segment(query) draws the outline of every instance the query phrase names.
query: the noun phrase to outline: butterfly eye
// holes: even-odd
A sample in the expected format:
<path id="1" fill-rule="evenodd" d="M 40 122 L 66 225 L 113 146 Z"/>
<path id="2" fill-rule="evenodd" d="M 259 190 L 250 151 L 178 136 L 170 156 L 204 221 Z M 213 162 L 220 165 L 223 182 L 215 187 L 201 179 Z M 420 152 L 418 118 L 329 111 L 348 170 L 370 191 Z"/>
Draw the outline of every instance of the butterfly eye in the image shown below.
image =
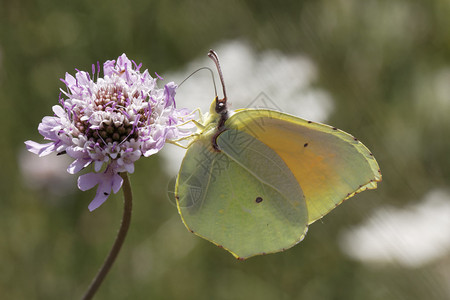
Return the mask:
<path id="1" fill-rule="evenodd" d="M 216 102 L 216 109 L 215 107 L 216 113 L 217 113 L 221 115 L 225 113 L 227 111 L 226 102 L 225 104 L 224 99 L 217 99 Z"/>

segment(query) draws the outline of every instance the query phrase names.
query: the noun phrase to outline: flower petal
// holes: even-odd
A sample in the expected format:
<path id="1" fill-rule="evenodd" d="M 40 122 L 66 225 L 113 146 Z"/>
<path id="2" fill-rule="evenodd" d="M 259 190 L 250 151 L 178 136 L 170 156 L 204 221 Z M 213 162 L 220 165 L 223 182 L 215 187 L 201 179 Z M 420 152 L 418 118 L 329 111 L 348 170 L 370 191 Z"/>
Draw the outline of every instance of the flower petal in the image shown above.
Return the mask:
<path id="1" fill-rule="evenodd" d="M 117 63 L 117 67 L 122 70 L 126 68 L 130 68 L 132 66 L 131 62 L 128 58 L 124 52 L 119 58 L 118 56 Z"/>
<path id="2" fill-rule="evenodd" d="M 80 158 L 78 159 L 77 159 L 70 164 L 67 170 L 68 173 L 73 174 L 74 174 L 80 171 L 92 163 L 92 161 L 89 157 L 89 159 L 84 158 Z"/>
<path id="3" fill-rule="evenodd" d="M 165 85 L 164 90 L 165 104 L 165 108 L 169 107 L 167 106 L 171 106 L 175 107 L 175 99 L 174 99 L 176 92 L 177 85 L 173 82 L 169 82 L 169 83 Z"/>
<path id="4" fill-rule="evenodd" d="M 103 165 L 104 161 L 102 160 L 103 161 L 96 160 L 94 163 L 94 170 L 97 172 L 99 172 L 101 169 Z"/>
<path id="5" fill-rule="evenodd" d="M 110 76 L 112 75 L 114 70 L 115 60 L 107 60 L 103 65 L 103 71 L 105 76 Z"/>
<path id="6" fill-rule="evenodd" d="M 88 207 L 89 211 L 93 211 L 106 201 L 110 194 L 110 188 L 109 191 L 103 190 L 99 187 L 97 190 L 95 198 L 92 200 Z"/>
<path id="7" fill-rule="evenodd" d="M 55 141 L 59 140 L 58 134 L 57 134 L 59 129 L 61 126 L 61 122 L 59 118 L 47 116 L 43 118 L 41 123 L 39 124 L 38 129 L 39 133 L 47 139 Z"/>
<path id="8" fill-rule="evenodd" d="M 89 153 L 83 149 L 78 147 L 72 148 L 74 147 L 68 147 L 66 150 L 67 154 L 71 157 L 76 159 L 69 166 L 67 170 L 69 174 L 74 174 L 78 172 L 92 163 L 92 159 L 89 155 Z"/>
<path id="9" fill-rule="evenodd" d="M 29 140 L 25 142 L 25 143 L 27 150 L 38 155 L 39 155 L 39 157 L 45 156 L 55 151 L 56 149 L 55 143 L 52 143 L 40 144 L 36 142 Z"/>
<path id="10" fill-rule="evenodd" d="M 88 190 L 92 188 L 100 182 L 100 179 L 101 173 L 88 173 L 80 176 L 79 175 L 78 182 L 78 188 L 83 191 L 84 191 Z"/>
<path id="11" fill-rule="evenodd" d="M 52 108 L 52 109 L 56 116 L 60 118 L 64 117 L 66 113 L 63 108 L 59 105 L 54 105 Z"/>
<path id="12" fill-rule="evenodd" d="M 114 168 L 110 167 L 103 173 L 89 173 L 82 175 L 78 178 L 78 187 L 83 191 L 93 188 L 97 183 L 98 185 L 95 198 L 91 202 L 88 207 L 89 211 L 93 211 L 106 201 L 112 190 L 115 194 L 119 191 L 123 183 L 122 177 L 115 172 Z"/>
<path id="13" fill-rule="evenodd" d="M 65 81 L 67 85 L 67 86 L 70 90 L 72 86 L 76 85 L 76 81 L 75 77 L 70 74 L 67 72 L 66 71 L 65 77 Z"/>
<path id="14" fill-rule="evenodd" d="M 115 175 L 113 178 L 112 187 L 113 192 L 116 193 L 119 191 L 122 186 L 123 182 L 123 178 L 120 175 L 116 174 Z"/>

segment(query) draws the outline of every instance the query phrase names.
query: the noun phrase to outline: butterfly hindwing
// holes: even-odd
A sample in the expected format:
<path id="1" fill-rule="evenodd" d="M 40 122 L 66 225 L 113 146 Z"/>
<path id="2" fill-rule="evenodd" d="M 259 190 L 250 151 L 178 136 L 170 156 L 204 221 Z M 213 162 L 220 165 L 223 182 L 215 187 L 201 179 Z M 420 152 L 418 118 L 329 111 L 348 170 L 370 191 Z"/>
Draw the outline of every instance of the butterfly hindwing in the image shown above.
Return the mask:
<path id="1" fill-rule="evenodd" d="M 308 214 L 302 190 L 293 174 L 278 154 L 254 137 L 243 131 L 229 129 L 220 134 L 216 140 L 221 152 L 216 151 L 212 148 L 210 136 L 196 140 L 188 149 L 178 176 L 176 193 L 179 211 L 188 229 L 220 246 L 225 248 L 238 258 L 246 258 L 254 255 L 281 251 L 291 247 L 302 239 L 307 230 Z"/>

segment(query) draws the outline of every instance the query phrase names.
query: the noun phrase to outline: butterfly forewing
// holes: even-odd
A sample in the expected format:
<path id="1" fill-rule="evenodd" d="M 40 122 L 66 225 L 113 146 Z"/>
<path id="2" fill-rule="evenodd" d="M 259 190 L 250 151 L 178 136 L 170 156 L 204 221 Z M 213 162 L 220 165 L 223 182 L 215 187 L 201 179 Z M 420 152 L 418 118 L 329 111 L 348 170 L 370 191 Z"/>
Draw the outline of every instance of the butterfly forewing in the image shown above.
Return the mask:
<path id="1" fill-rule="evenodd" d="M 304 194 L 308 209 L 309 219 L 309 224 L 320 218 L 333 209 L 344 200 L 363 190 L 376 188 L 377 182 L 381 180 L 381 174 L 377 162 L 369 150 L 354 137 L 340 130 L 330 126 L 304 120 L 287 114 L 269 110 L 253 110 L 249 109 L 237 112 L 227 122 L 227 127 L 240 131 L 244 131 L 270 148 L 283 160 L 294 175 Z"/>

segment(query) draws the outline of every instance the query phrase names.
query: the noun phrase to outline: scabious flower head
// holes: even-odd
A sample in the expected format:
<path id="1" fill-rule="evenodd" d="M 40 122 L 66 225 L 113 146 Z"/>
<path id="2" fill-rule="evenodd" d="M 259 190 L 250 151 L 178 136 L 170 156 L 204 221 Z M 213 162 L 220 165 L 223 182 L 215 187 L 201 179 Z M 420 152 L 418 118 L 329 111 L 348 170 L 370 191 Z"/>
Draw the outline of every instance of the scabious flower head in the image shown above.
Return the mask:
<path id="1" fill-rule="evenodd" d="M 42 144 L 31 141 L 25 141 L 28 150 L 42 157 L 53 152 L 67 155 L 74 159 L 67 171 L 73 175 L 93 163 L 93 172 L 82 175 L 78 178 L 78 187 L 83 191 L 98 185 L 96 196 L 89 206 L 91 211 L 98 207 L 107 199 L 111 192 L 117 193 L 122 185 L 122 177 L 117 173 L 124 172 L 134 173 L 134 162 L 142 156 L 147 157 L 160 151 L 167 140 L 173 140 L 191 134 L 192 124 L 186 122 L 192 119 L 192 114 L 186 109 L 176 109 L 174 97 L 177 86 L 172 81 L 161 89 L 156 86 L 157 79 L 150 76 L 148 70 L 140 72 L 141 64 L 137 65 L 123 54 L 117 60 L 107 61 L 103 64 L 104 78 L 99 77 L 100 67 L 97 62 L 97 75 L 95 66 L 92 67 L 92 76 L 87 72 L 77 70 L 75 77 L 67 73 L 62 81 L 67 86 L 67 90 L 61 90 L 59 105 L 53 106 L 54 116 L 44 117 L 38 128 L 40 134 L 50 143 Z"/>

